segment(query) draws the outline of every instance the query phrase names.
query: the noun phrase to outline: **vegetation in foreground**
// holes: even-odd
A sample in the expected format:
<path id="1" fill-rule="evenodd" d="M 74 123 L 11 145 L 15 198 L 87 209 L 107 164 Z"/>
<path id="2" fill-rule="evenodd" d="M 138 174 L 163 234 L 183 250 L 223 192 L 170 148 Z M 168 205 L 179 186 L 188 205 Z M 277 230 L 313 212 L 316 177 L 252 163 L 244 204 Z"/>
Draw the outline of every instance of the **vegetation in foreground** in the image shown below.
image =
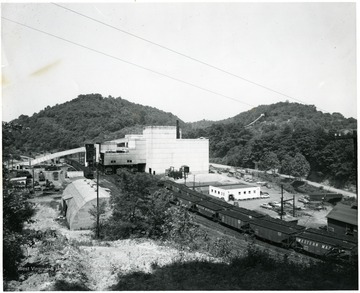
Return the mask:
<path id="1" fill-rule="evenodd" d="M 115 291 L 132 290 L 140 291 L 151 290 L 358 290 L 357 261 L 347 266 L 340 266 L 330 261 L 314 263 L 310 265 L 296 264 L 288 261 L 287 258 L 277 260 L 269 256 L 268 252 L 261 252 L 249 246 L 246 256 L 234 258 L 229 264 L 223 263 L 212 263 L 203 261 L 187 262 L 178 262 L 162 267 L 154 267 L 153 273 L 136 272 L 125 276 L 119 275 L 119 282 L 110 289 Z"/>

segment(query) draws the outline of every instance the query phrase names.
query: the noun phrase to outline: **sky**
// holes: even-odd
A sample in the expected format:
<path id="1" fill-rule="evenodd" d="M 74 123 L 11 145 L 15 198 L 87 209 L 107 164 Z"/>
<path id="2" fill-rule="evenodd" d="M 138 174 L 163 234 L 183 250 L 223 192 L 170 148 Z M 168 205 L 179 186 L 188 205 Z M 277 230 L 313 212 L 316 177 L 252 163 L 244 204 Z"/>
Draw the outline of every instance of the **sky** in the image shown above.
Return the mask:
<path id="1" fill-rule="evenodd" d="M 2 121 L 9 121 L 23 114 L 30 116 L 46 107 L 67 102 L 82 94 L 98 93 L 105 97 L 120 97 L 131 102 L 154 107 L 176 115 L 185 122 L 226 119 L 260 105 L 286 101 L 314 105 L 321 111 L 327 113 L 339 112 L 345 116 L 357 118 L 356 87 L 356 2 L 245 3 L 236 2 L 120 3 L 80 3 L 62 2 L 57 5 L 50 3 L 1 3 L 2 23 L 1 45 L 2 85 Z"/>

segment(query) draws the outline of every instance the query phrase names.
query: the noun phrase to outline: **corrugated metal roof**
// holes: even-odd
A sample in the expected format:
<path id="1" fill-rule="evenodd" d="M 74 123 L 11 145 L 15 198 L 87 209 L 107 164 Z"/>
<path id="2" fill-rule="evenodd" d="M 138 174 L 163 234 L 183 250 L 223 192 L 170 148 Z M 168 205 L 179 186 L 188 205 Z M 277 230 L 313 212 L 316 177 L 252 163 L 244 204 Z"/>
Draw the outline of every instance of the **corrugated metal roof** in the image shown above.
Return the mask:
<path id="1" fill-rule="evenodd" d="M 93 180 L 87 179 L 81 179 L 74 181 L 65 188 L 62 199 L 66 201 L 68 206 L 66 216 L 66 217 L 71 229 L 73 221 L 77 214 L 85 204 L 97 198 L 96 184 Z M 99 198 L 110 198 L 110 194 L 103 188 L 99 186 Z"/>
<path id="2" fill-rule="evenodd" d="M 358 213 L 357 209 L 353 209 L 349 206 L 341 204 L 338 203 L 329 213 L 326 217 L 332 219 L 357 226 L 358 224 Z"/>

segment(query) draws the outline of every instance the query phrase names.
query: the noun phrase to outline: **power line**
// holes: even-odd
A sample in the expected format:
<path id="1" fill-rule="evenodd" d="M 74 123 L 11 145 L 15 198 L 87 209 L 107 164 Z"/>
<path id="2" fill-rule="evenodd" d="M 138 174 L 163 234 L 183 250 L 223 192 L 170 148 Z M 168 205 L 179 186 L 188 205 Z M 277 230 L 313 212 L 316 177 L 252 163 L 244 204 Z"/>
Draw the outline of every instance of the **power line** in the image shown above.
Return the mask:
<path id="1" fill-rule="evenodd" d="M 105 56 L 125 63 L 161 76 L 163 76 L 176 81 L 196 88 L 216 95 L 238 102 L 246 105 L 251 107 L 255 107 L 255 106 L 237 99 L 230 96 L 225 95 L 208 89 L 186 81 L 177 78 L 157 71 L 151 69 L 135 63 L 128 61 L 101 51 L 72 41 L 64 38 L 42 30 L 33 27 L 13 20 L 7 18 L 3 16 L 1 18 L 8 21 L 19 25 L 38 32 L 66 42 L 88 50 Z"/>
<path id="2" fill-rule="evenodd" d="M 211 68 L 219 71 L 247 82 L 254 85 L 283 96 L 293 100 L 301 103 L 308 104 L 289 95 L 273 89 L 259 83 L 250 80 L 221 68 L 203 61 L 180 52 L 160 44 L 135 34 L 119 28 L 89 16 L 69 8 L 56 3 L 51 3 L 54 5 L 64 9 L 80 16 L 86 18 L 103 25 L 133 37 L 149 43 L 176 54 Z M 330 112 L 325 110 L 318 107 L 321 111 Z"/>

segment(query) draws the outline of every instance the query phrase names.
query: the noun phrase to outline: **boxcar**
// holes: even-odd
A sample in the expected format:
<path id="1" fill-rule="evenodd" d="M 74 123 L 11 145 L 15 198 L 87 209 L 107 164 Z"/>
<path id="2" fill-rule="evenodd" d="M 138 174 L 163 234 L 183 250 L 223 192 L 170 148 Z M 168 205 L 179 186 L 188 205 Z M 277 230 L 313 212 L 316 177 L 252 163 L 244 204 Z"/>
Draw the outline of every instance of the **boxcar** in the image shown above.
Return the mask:
<path id="1" fill-rule="evenodd" d="M 219 219 L 221 223 L 227 226 L 229 226 L 237 230 L 244 232 L 244 231 L 248 231 L 249 227 L 249 223 L 251 220 L 248 216 L 238 212 L 230 209 L 231 210 L 222 210 L 218 212 L 219 216 Z"/>
<path id="2" fill-rule="evenodd" d="M 343 258 L 347 258 L 351 255 L 357 253 L 357 240 L 356 238 L 344 235 L 339 235 L 332 232 L 318 230 L 318 229 L 309 228 L 296 236 L 296 248 L 313 255 L 324 257 L 325 256 L 330 256 Z"/>
<path id="3" fill-rule="evenodd" d="M 296 235 L 301 231 L 305 229 L 305 227 L 293 224 L 277 219 L 272 218 L 267 216 L 262 218 L 254 218 L 250 223 L 250 231 L 254 233 L 256 237 L 285 247 L 289 247 L 295 240 Z"/>

